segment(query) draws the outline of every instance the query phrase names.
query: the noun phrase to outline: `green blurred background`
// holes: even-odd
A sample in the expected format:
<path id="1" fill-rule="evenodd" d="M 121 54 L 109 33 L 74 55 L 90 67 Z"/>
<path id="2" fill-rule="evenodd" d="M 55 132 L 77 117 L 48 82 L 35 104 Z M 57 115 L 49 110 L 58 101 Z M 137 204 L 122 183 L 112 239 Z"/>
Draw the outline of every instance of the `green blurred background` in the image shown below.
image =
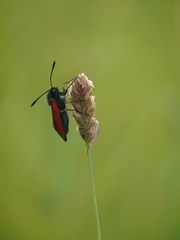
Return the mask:
<path id="1" fill-rule="evenodd" d="M 180 12 L 180 5 L 178 1 L 108 0 L 91 1 L 83 0 L 24 1 L 20 0 L 10 1 L 1 0 L 0 5 L 1 53 L 0 76 L 0 126 L 1 130 L 0 165 L 0 240 L 50 240 L 65 240 L 96 240 L 96 227 L 84 144 L 76 131 L 76 126 L 70 113 L 70 130 L 67 143 L 64 143 L 52 128 L 51 112 L 44 96 L 34 108 L 30 108 L 31 102 L 45 90 L 49 88 L 49 77 L 52 61 L 57 60 L 54 76 L 54 84 L 62 89 L 62 83 L 83 72 L 94 81 L 95 88 L 93 93 L 96 97 L 97 110 L 96 115 L 101 125 L 101 131 L 91 152 L 93 162 L 102 231 L 102 240 L 180 240 L 180 88 L 180 82 L 178 78 L 177 70 Z"/>

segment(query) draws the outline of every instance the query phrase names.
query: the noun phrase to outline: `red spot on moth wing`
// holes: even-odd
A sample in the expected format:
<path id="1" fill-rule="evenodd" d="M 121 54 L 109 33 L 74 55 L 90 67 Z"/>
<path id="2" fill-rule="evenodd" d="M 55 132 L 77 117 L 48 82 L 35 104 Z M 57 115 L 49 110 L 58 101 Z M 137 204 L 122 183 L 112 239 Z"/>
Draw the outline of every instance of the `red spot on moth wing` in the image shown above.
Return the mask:
<path id="1" fill-rule="evenodd" d="M 56 101 L 52 101 L 51 103 L 51 107 L 53 120 L 54 127 L 55 129 L 64 140 L 66 140 L 65 130 L 64 129 L 61 118 L 60 117 L 60 113 L 56 103 Z"/>

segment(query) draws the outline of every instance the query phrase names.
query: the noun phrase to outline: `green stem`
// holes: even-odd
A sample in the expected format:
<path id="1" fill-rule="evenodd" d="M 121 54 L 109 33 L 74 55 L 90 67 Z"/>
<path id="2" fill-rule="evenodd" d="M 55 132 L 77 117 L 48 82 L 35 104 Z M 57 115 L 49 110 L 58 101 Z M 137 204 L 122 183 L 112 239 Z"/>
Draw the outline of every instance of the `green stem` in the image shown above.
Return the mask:
<path id="1" fill-rule="evenodd" d="M 86 144 L 87 152 L 88 165 L 89 169 L 90 178 L 92 190 L 93 199 L 94 203 L 96 218 L 97 232 L 97 236 L 98 238 L 96 239 L 101 240 L 101 232 L 100 227 L 99 214 L 98 210 L 97 201 L 95 187 L 94 178 L 93 174 L 92 161 L 90 156 L 90 152 L 89 149 L 88 144 Z"/>

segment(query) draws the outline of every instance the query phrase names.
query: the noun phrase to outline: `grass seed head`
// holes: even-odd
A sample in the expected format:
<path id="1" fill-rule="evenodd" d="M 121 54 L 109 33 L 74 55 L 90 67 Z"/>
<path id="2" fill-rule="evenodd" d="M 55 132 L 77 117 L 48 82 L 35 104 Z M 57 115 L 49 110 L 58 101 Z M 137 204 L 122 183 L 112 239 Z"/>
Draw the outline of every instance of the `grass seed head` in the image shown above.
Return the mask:
<path id="1" fill-rule="evenodd" d="M 87 76 L 83 73 L 82 73 L 78 75 L 76 79 L 70 87 L 69 90 L 70 99 L 73 107 L 73 115 L 78 125 L 78 129 L 81 136 L 84 141 L 86 141 L 88 148 L 90 148 L 94 142 L 99 131 L 99 124 L 98 120 L 95 119 L 94 115 L 96 106 L 95 103 L 95 97 L 91 95 L 92 90 L 93 86 L 93 82 L 87 78 Z"/>

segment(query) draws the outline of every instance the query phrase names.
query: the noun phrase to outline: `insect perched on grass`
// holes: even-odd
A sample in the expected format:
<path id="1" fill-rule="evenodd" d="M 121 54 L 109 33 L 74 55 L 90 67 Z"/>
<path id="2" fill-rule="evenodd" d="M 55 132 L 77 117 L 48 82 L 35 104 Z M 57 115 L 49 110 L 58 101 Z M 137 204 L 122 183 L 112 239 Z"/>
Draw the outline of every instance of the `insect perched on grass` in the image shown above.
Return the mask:
<path id="1" fill-rule="evenodd" d="M 52 65 L 52 67 L 50 75 L 50 84 L 51 88 L 43 93 L 30 105 L 33 106 L 34 106 L 37 101 L 44 95 L 47 93 L 47 99 L 48 103 L 51 107 L 52 112 L 53 124 L 54 128 L 58 133 L 64 141 L 67 141 L 67 136 L 69 129 L 69 120 L 66 107 L 66 95 L 68 91 L 68 89 L 73 83 L 76 79 L 76 78 L 73 79 L 69 82 L 71 82 L 65 90 L 64 87 L 62 92 L 61 93 L 57 87 L 53 87 L 52 82 L 52 76 L 55 65 L 55 60 Z"/>

